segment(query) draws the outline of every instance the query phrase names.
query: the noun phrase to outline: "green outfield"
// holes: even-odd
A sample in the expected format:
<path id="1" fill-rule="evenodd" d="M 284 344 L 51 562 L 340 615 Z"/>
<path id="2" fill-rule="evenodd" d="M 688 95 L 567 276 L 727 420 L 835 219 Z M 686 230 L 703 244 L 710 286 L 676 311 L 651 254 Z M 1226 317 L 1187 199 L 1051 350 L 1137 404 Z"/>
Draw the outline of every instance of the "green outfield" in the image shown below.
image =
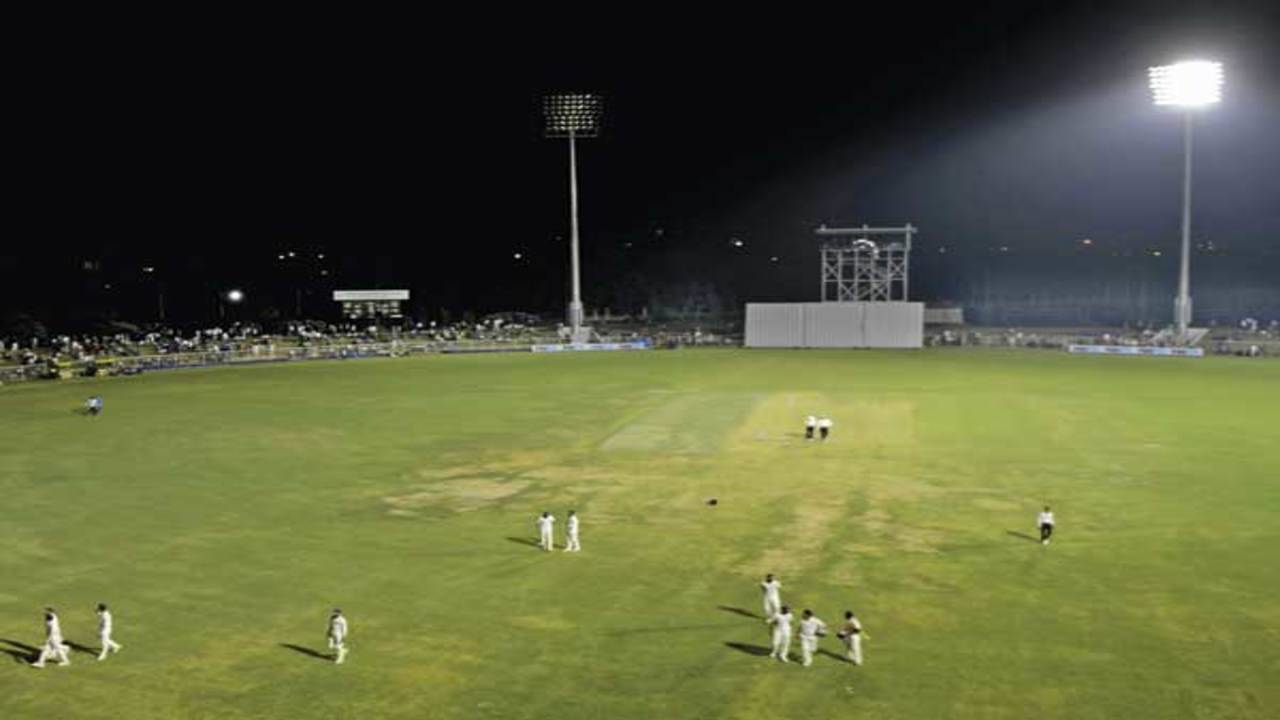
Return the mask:
<path id="1" fill-rule="evenodd" d="M 899 352 L 717 350 L 604 354 L 467 356 L 309 363 L 149 374 L 135 378 L 0 387 L 0 719 L 229 718 L 930 718 L 1265 718 L 1280 713 L 1280 363 L 1242 359 L 1091 358 L 1032 352 L 947 350 Z M 835 624 L 846 607 L 856 609 L 869 634 L 863 668 L 843 662 L 833 636 L 810 669 L 769 661 L 757 585 L 766 571 L 780 575 L 784 601 Z M 70 667 L 27 668 L 28 649 L 42 644 L 42 606 L 57 606 L 68 641 L 96 650 L 93 605 L 110 603 L 123 651 L 102 664 L 76 650 Z M 570 507 L 581 514 L 583 552 L 546 554 L 533 547 L 535 515 L 546 508 L 562 519 Z M 323 660 L 325 621 L 336 604 L 351 622 L 351 654 L 343 667 Z M 803 441 L 801 423 L 808 412 L 829 413 L 836 429 L 826 444 Z M 1058 532 L 1048 548 L 1031 539 L 1036 510 L 1047 502 L 1057 512 Z M 102 417 L 79 414 L 84 397 L 105 396 Z"/>

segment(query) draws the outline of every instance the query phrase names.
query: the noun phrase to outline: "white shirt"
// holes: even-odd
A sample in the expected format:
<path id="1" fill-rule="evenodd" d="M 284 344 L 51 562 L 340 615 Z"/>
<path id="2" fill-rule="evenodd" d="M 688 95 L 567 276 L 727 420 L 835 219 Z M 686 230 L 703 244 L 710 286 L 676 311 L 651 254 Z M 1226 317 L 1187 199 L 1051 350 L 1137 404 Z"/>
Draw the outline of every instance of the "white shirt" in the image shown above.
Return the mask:
<path id="1" fill-rule="evenodd" d="M 578 532 L 579 521 L 577 515 L 570 515 L 567 520 L 567 530 L 569 534 L 576 535 Z"/>
<path id="2" fill-rule="evenodd" d="M 348 629 L 347 622 L 344 616 L 340 615 L 331 617 L 329 625 L 329 637 L 337 641 L 342 641 L 346 636 Z"/>
<path id="3" fill-rule="evenodd" d="M 102 635 L 110 635 L 113 627 L 113 618 L 109 610 L 104 610 L 99 613 L 99 633 Z"/>
<path id="4" fill-rule="evenodd" d="M 779 597 L 779 593 L 781 585 L 779 581 L 775 579 L 760 583 L 765 596 L 768 598 L 776 601 Z"/>
<path id="5" fill-rule="evenodd" d="M 55 613 L 50 615 L 46 622 L 46 630 L 47 642 L 57 645 L 63 644 L 62 635 L 58 618 Z"/>
<path id="6" fill-rule="evenodd" d="M 817 423 L 817 418 L 811 415 L 806 418 L 805 424 L 807 428 L 811 428 L 816 427 Z"/>
<path id="7" fill-rule="evenodd" d="M 832 428 L 833 424 L 832 419 L 823 417 L 818 422 L 819 427 L 828 429 Z"/>
<path id="8" fill-rule="evenodd" d="M 802 619 L 799 624 L 800 630 L 800 637 L 805 638 L 816 639 L 820 633 L 826 631 L 826 624 L 815 616 L 808 619 Z"/>
<path id="9" fill-rule="evenodd" d="M 842 630 L 846 637 L 861 632 L 862 626 L 856 617 L 847 619 Z"/>
<path id="10" fill-rule="evenodd" d="M 775 626 L 775 631 L 785 635 L 791 634 L 791 624 L 793 617 L 791 613 L 777 612 L 768 622 Z"/>
<path id="11" fill-rule="evenodd" d="M 1037 526 L 1046 525 L 1054 525 L 1054 517 L 1052 512 L 1046 512 L 1039 512 L 1037 520 Z"/>
<path id="12" fill-rule="evenodd" d="M 540 516 L 537 521 L 540 529 L 543 533 L 547 533 L 551 532 L 554 521 L 554 516 L 548 516 Z"/>

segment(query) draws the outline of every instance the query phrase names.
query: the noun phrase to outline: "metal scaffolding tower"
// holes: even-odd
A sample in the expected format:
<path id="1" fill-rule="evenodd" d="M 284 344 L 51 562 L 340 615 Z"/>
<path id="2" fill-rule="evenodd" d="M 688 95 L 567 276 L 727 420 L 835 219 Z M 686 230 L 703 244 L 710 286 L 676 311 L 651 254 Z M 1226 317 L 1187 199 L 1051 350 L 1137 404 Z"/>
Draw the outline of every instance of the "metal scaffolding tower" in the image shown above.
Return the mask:
<path id="1" fill-rule="evenodd" d="M 822 257 L 821 298 L 823 302 L 874 302 L 907 301 L 909 290 L 909 260 L 912 237 L 919 230 L 909 223 L 902 227 L 869 227 L 829 228 L 824 225 L 814 231 L 822 240 L 821 253 Z"/>

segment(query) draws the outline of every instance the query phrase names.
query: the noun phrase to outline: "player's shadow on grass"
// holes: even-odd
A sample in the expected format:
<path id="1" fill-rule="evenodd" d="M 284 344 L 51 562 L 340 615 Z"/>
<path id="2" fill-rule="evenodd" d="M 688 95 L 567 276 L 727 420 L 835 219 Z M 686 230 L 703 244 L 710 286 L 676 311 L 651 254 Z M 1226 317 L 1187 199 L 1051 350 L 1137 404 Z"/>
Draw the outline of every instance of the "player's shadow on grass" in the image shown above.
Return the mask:
<path id="1" fill-rule="evenodd" d="M 736 642 L 724 642 L 725 646 L 743 653 L 761 657 L 770 655 L 771 651 L 769 648 L 762 646 Z"/>
<path id="2" fill-rule="evenodd" d="M 96 657 L 99 653 L 99 651 L 77 643 L 69 641 L 63 641 L 66 645 L 76 652 L 92 655 Z"/>
<path id="3" fill-rule="evenodd" d="M 281 643 L 280 647 L 321 660 L 332 661 L 333 657 L 310 648 L 288 643 Z"/>
<path id="4" fill-rule="evenodd" d="M 717 609 L 745 617 L 756 619 L 763 619 L 763 617 L 742 608 L 721 605 L 717 605 Z"/>
<path id="5" fill-rule="evenodd" d="M 11 656 L 15 662 L 33 662 L 38 656 L 39 652 L 38 648 L 19 642 L 12 640 L 0 638 L 0 642 L 12 646 L 11 648 L 0 648 L 1 651 Z"/>
<path id="6" fill-rule="evenodd" d="M 517 543 L 533 547 L 541 547 L 540 543 L 529 538 L 517 537 L 507 537 L 506 539 L 511 542 Z"/>
<path id="7" fill-rule="evenodd" d="M 846 656 L 840 655 L 825 649 L 817 649 L 816 654 L 832 658 L 838 661 L 852 664 L 852 661 Z"/>
<path id="8" fill-rule="evenodd" d="M 1005 533 L 1010 536 L 1033 542 L 1040 542 L 1040 539 L 1025 533 L 1011 530 L 1009 530 Z"/>

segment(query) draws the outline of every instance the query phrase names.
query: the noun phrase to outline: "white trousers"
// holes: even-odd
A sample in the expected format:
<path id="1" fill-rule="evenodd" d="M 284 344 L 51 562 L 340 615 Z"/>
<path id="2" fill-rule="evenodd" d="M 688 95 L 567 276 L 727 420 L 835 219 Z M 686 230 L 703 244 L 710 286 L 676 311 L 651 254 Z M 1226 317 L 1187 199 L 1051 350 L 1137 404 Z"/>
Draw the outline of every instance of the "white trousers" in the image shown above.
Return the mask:
<path id="1" fill-rule="evenodd" d="M 771 657 L 786 661 L 788 655 L 791 642 L 791 632 L 782 632 L 774 631 L 772 638 L 772 646 Z"/>
<path id="2" fill-rule="evenodd" d="M 808 666 L 812 664 L 812 658 L 817 649 L 818 641 L 818 637 L 809 637 L 802 635 L 800 639 L 801 641 L 801 652 L 803 665 Z"/>
<path id="3" fill-rule="evenodd" d="M 862 665 L 861 633 L 851 633 L 844 639 L 847 647 L 847 656 L 855 665 Z"/>
<path id="4" fill-rule="evenodd" d="M 109 633 L 102 633 L 99 637 L 101 650 L 99 655 L 99 659 L 105 659 L 109 652 L 117 652 L 121 649 L 120 645 L 112 640 Z"/>
<path id="5" fill-rule="evenodd" d="M 575 532 L 568 535 L 567 534 L 565 551 L 581 551 L 578 533 Z"/>
<path id="6" fill-rule="evenodd" d="M 771 618 L 780 611 L 781 607 L 780 597 L 765 594 L 763 601 L 763 608 L 766 619 Z"/>
<path id="7" fill-rule="evenodd" d="M 540 541 L 541 547 L 545 550 L 552 550 L 554 546 L 552 531 L 542 531 Z"/>
<path id="8" fill-rule="evenodd" d="M 61 665 L 69 665 L 68 646 L 59 642 L 49 642 L 47 641 L 43 647 L 39 656 L 35 664 L 36 666 L 43 667 L 48 659 L 53 658 L 57 659 Z"/>
<path id="9" fill-rule="evenodd" d="M 339 664 L 343 662 L 348 651 L 345 645 L 345 638 L 339 638 L 329 637 L 328 641 L 330 649 L 336 650 L 336 655 L 335 662 Z"/>

